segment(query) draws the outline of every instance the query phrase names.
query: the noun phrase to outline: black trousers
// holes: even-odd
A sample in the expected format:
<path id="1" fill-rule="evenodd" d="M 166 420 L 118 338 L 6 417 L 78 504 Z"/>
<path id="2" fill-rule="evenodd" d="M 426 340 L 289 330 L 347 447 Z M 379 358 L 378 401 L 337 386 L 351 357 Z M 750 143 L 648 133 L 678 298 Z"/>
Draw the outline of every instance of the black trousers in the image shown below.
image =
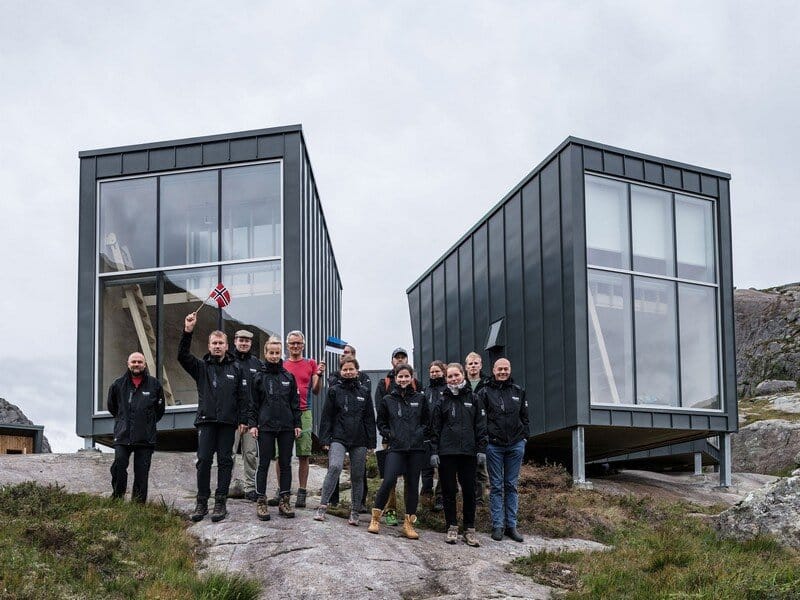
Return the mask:
<path id="1" fill-rule="evenodd" d="M 233 464 L 232 453 L 232 448 L 235 436 L 236 426 L 224 424 L 204 424 L 197 426 L 198 433 L 197 468 L 197 498 L 207 500 L 210 496 L 210 474 L 214 456 L 216 453 L 218 466 L 217 475 L 217 485 L 215 496 L 227 496 L 230 484 Z"/>
<path id="2" fill-rule="evenodd" d="M 112 477 L 112 496 L 116 498 L 123 498 L 126 492 L 128 477 L 127 471 L 131 454 L 134 456 L 134 480 L 131 499 L 143 503 L 147 500 L 149 471 L 154 448 L 149 446 L 115 445 L 115 457 L 110 469 Z"/>
<path id="3" fill-rule="evenodd" d="M 444 455 L 440 457 L 439 474 L 442 486 L 443 503 L 447 526 L 458 525 L 456 510 L 456 498 L 459 483 L 462 491 L 463 501 L 463 524 L 464 528 L 474 527 L 475 517 L 475 483 L 477 463 L 477 456 L 461 455 Z"/>
<path id="4" fill-rule="evenodd" d="M 266 491 L 266 484 L 270 463 L 274 458 L 276 440 L 278 447 L 278 461 L 280 469 L 279 494 L 291 493 L 292 472 L 291 467 L 291 460 L 294 441 L 294 434 L 292 430 L 276 432 L 260 431 L 258 437 L 258 449 L 259 455 L 258 468 L 256 474 L 256 494 L 265 495 Z"/>
<path id="5" fill-rule="evenodd" d="M 393 491 L 398 477 L 402 475 L 404 479 L 405 514 L 410 515 L 415 514 L 418 506 L 420 473 L 427 455 L 423 452 L 397 452 L 389 450 L 386 456 L 384 470 L 384 478 L 380 488 L 377 493 L 374 507 L 383 510 L 388 500 L 389 493 Z"/>
<path id="6" fill-rule="evenodd" d="M 339 504 L 340 500 L 340 488 L 339 481 L 337 481 L 329 502 L 331 504 Z M 362 498 L 362 503 L 366 503 L 368 486 L 367 483 L 367 474 L 366 463 L 365 465 L 362 479 L 363 483 Z M 352 507 L 352 510 L 357 510 L 361 507 Z"/>

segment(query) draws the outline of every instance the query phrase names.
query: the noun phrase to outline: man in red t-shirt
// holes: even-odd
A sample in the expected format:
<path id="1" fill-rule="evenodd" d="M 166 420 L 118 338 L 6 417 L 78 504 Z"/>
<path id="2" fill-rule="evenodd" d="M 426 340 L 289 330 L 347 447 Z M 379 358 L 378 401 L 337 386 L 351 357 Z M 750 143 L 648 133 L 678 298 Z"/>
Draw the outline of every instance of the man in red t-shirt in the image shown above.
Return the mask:
<path id="1" fill-rule="evenodd" d="M 295 378 L 300 398 L 301 422 L 302 433 L 295 443 L 295 451 L 299 464 L 298 474 L 299 484 L 295 505 L 296 508 L 305 508 L 307 492 L 306 488 L 309 471 L 309 459 L 312 448 L 312 438 L 313 418 L 311 408 L 308 403 L 309 397 L 309 391 L 318 394 L 321 388 L 322 378 L 326 368 L 325 362 L 302 358 L 306 340 L 302 331 L 294 330 L 289 333 L 286 338 L 286 344 L 288 351 L 288 357 L 283 363 L 284 368 L 291 373 Z M 276 473 L 280 472 L 276 461 Z"/>

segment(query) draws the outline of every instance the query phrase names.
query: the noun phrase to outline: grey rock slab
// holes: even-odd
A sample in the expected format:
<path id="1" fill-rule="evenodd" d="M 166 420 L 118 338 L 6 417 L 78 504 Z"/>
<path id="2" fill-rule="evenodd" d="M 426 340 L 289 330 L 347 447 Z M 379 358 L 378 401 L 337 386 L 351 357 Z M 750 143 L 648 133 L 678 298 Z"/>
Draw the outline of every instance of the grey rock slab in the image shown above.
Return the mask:
<path id="1" fill-rule="evenodd" d="M 783 392 L 792 392 L 797 390 L 797 383 L 792 380 L 766 380 L 761 382 L 756 386 L 754 396 L 762 396 L 775 394 Z"/>
<path id="2" fill-rule="evenodd" d="M 800 393 L 794 393 L 796 394 L 780 395 L 769 399 L 771 407 L 776 410 L 782 412 L 796 414 L 800 413 Z"/>
<path id="3" fill-rule="evenodd" d="M 200 568 L 240 573 L 260 581 L 265 599 L 290 598 L 322 600 L 344 598 L 519 598 L 542 599 L 551 597 L 552 588 L 536 584 L 529 578 L 506 571 L 509 561 L 539 551 L 601 551 L 609 547 L 592 541 L 528 536 L 522 545 L 507 539 L 497 543 L 485 534 L 478 534 L 481 548 L 470 548 L 460 541 L 455 547 L 444 543 L 444 533 L 420 531 L 420 540 L 409 540 L 401 536 L 399 527 L 382 526 L 379 536 L 367 532 L 368 516 L 362 514 L 360 527 L 349 526 L 345 519 L 329 516 L 322 523 L 313 519 L 326 469 L 311 465 L 309 476 L 309 508 L 296 510 L 296 519 L 278 517 L 277 508 L 270 508 L 271 521 L 257 521 L 254 502 L 228 499 L 228 518 L 213 524 L 208 517 L 188 529 L 204 543 L 206 553 Z M 58 483 L 69 491 L 110 495 L 110 469 L 113 453 L 87 453 L 11 456 L 0 456 L 0 485 L 32 480 L 42 483 Z M 149 499 L 188 512 L 193 508 L 195 492 L 195 454 L 156 452 L 152 462 Z M 275 478 L 271 468 L 267 486 L 268 495 L 274 491 Z M 293 490 L 297 483 L 295 458 L 293 462 Z M 234 478 L 242 467 L 237 459 Z"/>
<path id="4" fill-rule="evenodd" d="M 757 473 L 773 473 L 797 466 L 796 458 L 800 452 L 800 422 L 794 422 L 781 419 L 770 419 L 756 422 L 750 425 L 743 427 L 736 433 L 731 435 L 732 462 L 734 470 Z"/>

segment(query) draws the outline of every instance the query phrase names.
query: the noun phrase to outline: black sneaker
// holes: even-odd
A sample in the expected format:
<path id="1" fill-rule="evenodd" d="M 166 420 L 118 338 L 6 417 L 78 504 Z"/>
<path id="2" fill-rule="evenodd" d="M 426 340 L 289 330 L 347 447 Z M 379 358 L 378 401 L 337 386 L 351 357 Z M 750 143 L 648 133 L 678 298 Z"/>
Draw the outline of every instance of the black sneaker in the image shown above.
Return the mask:
<path id="1" fill-rule="evenodd" d="M 491 538 L 496 541 L 502 541 L 504 531 L 502 527 L 495 527 L 497 528 L 493 528 L 491 534 Z"/>
<path id="2" fill-rule="evenodd" d="M 516 542 L 523 542 L 524 538 L 517 532 L 516 528 L 509 528 L 511 527 L 505 529 L 505 535 L 511 539 Z"/>

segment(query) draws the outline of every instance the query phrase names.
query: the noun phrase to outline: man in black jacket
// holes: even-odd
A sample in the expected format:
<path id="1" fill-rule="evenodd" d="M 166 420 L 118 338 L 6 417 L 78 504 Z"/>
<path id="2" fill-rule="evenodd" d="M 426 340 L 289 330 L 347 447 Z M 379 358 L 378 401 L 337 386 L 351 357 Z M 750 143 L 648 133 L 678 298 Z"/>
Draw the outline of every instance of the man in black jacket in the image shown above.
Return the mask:
<path id="1" fill-rule="evenodd" d="M 488 436 L 487 459 L 491 484 L 490 501 L 490 508 L 492 520 L 492 538 L 497 541 L 501 541 L 504 534 L 515 541 L 522 542 L 524 538 L 516 531 L 518 500 L 517 483 L 527 440 L 530 434 L 528 408 L 525 391 L 511 379 L 511 364 L 508 359 L 500 358 L 493 365 L 493 377 L 478 394 L 486 411 Z"/>
<path id="2" fill-rule="evenodd" d="M 127 487 L 127 471 L 131 453 L 134 457 L 134 481 L 132 491 L 132 500 L 144 503 L 147 497 L 149 472 L 156 441 L 156 424 L 164 415 L 165 405 L 163 389 L 158 380 L 148 374 L 144 355 L 136 351 L 127 358 L 127 372 L 114 381 L 108 391 L 107 408 L 114 417 L 114 442 L 115 458 L 111 466 L 112 484 L 112 498 L 123 498 Z"/>
<path id="3" fill-rule="evenodd" d="M 235 455 L 237 447 L 241 446 L 243 481 L 235 480 L 231 488 L 239 488 L 244 497 L 251 501 L 255 502 L 257 498 L 255 487 L 255 478 L 258 465 L 258 448 L 257 441 L 250 435 L 246 433 L 242 434 L 237 428 L 233 449 L 234 469 L 235 471 Z M 235 350 L 233 354 L 237 364 L 242 370 L 243 377 L 247 380 L 248 395 L 252 394 L 252 384 L 255 375 L 263 365 L 262 361 L 255 355 L 251 351 L 254 336 L 252 332 L 243 329 L 235 332 L 234 343 Z M 228 497 L 235 497 L 231 491 Z"/>
<path id="4" fill-rule="evenodd" d="M 228 346 L 226 333 L 219 331 L 212 331 L 208 340 L 208 352 L 202 360 L 193 356 L 190 351 L 193 330 L 196 324 L 196 313 L 191 313 L 185 318 L 184 331 L 179 344 L 178 361 L 196 382 L 198 393 L 197 415 L 195 423 L 198 433 L 197 470 L 197 504 L 190 517 L 192 521 L 200 521 L 208 512 L 208 500 L 210 496 L 210 472 L 215 453 L 218 461 L 217 486 L 211 519 L 216 523 L 227 516 L 226 502 L 232 473 L 232 450 L 236 428 L 243 432 L 247 430 L 245 414 L 249 398 L 246 380 L 232 355 L 227 352 Z"/>

